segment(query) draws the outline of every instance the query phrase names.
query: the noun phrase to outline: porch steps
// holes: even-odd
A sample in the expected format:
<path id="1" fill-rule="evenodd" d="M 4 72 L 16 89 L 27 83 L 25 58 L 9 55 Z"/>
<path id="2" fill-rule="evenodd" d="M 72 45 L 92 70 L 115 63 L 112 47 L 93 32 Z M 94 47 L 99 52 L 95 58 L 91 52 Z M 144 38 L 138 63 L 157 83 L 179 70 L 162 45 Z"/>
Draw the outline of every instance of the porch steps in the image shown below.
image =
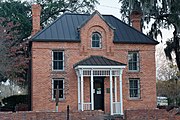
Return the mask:
<path id="1" fill-rule="evenodd" d="M 124 116 L 118 115 L 104 115 L 104 120 L 124 120 L 123 117 Z"/>

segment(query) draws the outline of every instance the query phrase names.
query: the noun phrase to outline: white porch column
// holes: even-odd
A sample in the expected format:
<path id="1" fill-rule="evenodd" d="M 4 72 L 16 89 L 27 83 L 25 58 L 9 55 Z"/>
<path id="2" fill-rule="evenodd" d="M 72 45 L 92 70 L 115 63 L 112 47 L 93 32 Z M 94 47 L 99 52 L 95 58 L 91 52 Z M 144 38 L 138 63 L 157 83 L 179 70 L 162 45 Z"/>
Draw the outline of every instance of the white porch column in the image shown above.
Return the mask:
<path id="1" fill-rule="evenodd" d="M 81 98 L 79 97 L 81 97 L 80 93 L 81 95 L 80 84 L 81 84 L 79 74 L 78 77 L 78 110 L 81 110 L 80 105 L 81 107 L 80 103 L 81 105 Z"/>
<path id="2" fill-rule="evenodd" d="M 112 70 L 110 70 L 110 114 L 113 115 L 113 94 L 112 85 L 113 87 L 112 78 Z"/>
<path id="3" fill-rule="evenodd" d="M 123 69 L 121 69 L 120 72 L 119 79 L 120 93 L 120 108 L 121 106 L 120 111 L 121 109 L 120 114 L 123 115 L 123 99 L 122 86 L 122 75 Z"/>
<path id="4" fill-rule="evenodd" d="M 81 110 L 84 111 L 84 105 L 83 107 L 84 103 L 84 98 L 83 85 L 84 87 L 83 82 L 83 68 L 80 73 L 81 77 Z"/>
<path id="5" fill-rule="evenodd" d="M 94 83 L 93 76 L 93 69 L 91 69 L 91 110 L 94 110 L 94 90 L 93 81 Z"/>
<path id="6" fill-rule="evenodd" d="M 115 75 L 114 79 L 114 83 L 115 89 L 114 87 L 115 91 L 115 102 L 117 102 L 117 77 Z"/>

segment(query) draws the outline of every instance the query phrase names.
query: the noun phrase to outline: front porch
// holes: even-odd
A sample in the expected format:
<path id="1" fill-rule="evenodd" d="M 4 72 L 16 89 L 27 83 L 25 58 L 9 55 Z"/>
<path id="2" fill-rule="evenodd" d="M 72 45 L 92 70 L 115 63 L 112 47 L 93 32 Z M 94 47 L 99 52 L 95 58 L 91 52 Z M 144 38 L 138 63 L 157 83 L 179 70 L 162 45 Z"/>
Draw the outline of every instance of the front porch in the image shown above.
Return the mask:
<path id="1" fill-rule="evenodd" d="M 82 111 L 87 110 L 100 110 L 104 111 L 104 106 L 108 107 L 106 101 L 105 103 L 105 98 L 107 98 L 106 94 L 104 93 L 108 92 L 109 94 L 109 100 L 107 101 L 111 102 L 108 104 L 110 109 L 110 115 L 123 115 L 123 111 L 122 84 L 122 74 L 124 67 L 125 69 L 125 64 L 120 63 L 100 56 L 92 56 L 88 58 L 82 61 L 81 61 L 74 66 L 77 75 L 78 81 L 78 110 Z M 89 102 L 85 101 L 85 94 L 84 90 L 88 89 L 88 87 L 85 88 L 85 82 L 87 85 L 87 81 L 89 81 L 89 90 L 90 88 Z M 104 83 L 108 83 L 109 84 L 109 88 L 104 88 Z M 90 65 L 88 64 L 91 63 Z"/>

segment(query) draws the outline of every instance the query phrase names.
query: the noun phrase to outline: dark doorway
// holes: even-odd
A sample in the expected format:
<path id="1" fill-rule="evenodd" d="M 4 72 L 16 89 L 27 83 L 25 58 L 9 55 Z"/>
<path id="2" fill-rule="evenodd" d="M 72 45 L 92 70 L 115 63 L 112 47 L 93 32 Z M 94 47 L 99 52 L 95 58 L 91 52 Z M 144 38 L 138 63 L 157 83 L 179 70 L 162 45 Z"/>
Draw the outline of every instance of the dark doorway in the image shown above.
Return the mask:
<path id="1" fill-rule="evenodd" d="M 103 110 L 104 112 L 104 77 L 94 77 L 94 91 L 95 89 L 94 94 L 94 109 L 97 110 Z"/>

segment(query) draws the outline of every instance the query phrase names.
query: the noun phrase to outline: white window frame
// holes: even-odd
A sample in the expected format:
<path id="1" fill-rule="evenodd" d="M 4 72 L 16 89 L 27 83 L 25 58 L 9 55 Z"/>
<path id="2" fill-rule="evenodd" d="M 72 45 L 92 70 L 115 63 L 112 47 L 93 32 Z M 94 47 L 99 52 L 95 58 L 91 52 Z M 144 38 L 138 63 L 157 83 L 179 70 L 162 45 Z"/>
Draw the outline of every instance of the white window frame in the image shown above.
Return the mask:
<path id="1" fill-rule="evenodd" d="M 64 61 L 65 63 L 64 56 L 64 51 L 62 50 L 52 50 L 52 71 L 64 71 Z M 53 56 L 54 58 L 54 52 L 62 52 L 63 54 L 63 61 L 62 59 L 63 63 L 63 69 L 54 69 L 54 64 L 53 60 L 54 62 Z"/>
<path id="2" fill-rule="evenodd" d="M 102 46 L 102 37 L 100 33 L 98 32 L 93 32 L 91 36 L 91 48 L 101 48 Z M 99 47 L 93 47 L 93 39 L 92 38 L 94 34 L 97 34 L 98 35 L 100 39 L 99 40 Z M 97 40 L 96 39 L 96 41 L 97 41 Z"/>
<path id="3" fill-rule="evenodd" d="M 54 81 L 57 80 L 63 81 L 63 98 L 59 98 L 59 100 L 64 100 L 65 99 L 64 88 L 64 78 L 53 78 L 52 81 L 52 100 L 55 100 L 57 98 L 54 98 L 54 94 L 57 94 L 55 93 L 54 92 Z"/>
<path id="4" fill-rule="evenodd" d="M 128 80 L 129 84 L 129 91 L 128 89 L 129 93 L 129 99 L 140 99 L 141 97 L 141 92 L 140 83 L 140 79 L 138 78 L 129 78 L 129 82 Z M 133 88 L 130 88 L 130 81 L 132 80 L 139 82 L 138 83 L 138 89 L 137 87 L 138 92 L 138 96 L 136 97 L 131 97 L 130 94 L 130 90 Z"/>
<path id="5" fill-rule="evenodd" d="M 137 51 L 129 51 L 128 54 L 128 71 L 133 72 L 139 72 L 140 70 L 140 61 L 139 52 Z M 130 70 L 129 67 L 130 63 L 129 65 L 129 54 L 137 54 L 137 61 L 131 61 L 133 62 L 137 62 L 137 70 Z M 132 68 L 133 68 L 133 67 L 132 66 Z"/>

